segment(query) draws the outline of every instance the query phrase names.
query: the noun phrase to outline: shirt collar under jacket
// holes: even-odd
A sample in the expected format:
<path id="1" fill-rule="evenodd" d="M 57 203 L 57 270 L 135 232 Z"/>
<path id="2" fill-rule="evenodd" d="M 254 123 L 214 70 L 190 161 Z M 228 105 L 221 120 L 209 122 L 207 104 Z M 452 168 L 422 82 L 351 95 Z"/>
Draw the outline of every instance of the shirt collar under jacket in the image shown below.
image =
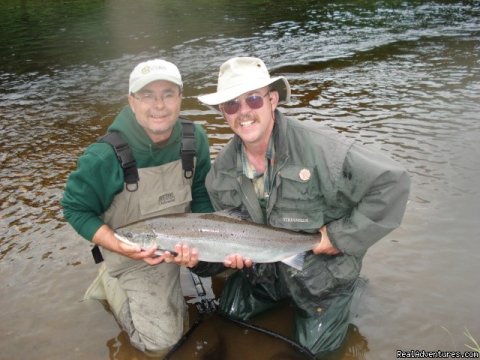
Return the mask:
<path id="1" fill-rule="evenodd" d="M 241 158 L 243 170 L 244 175 L 248 178 L 252 180 L 253 185 L 258 198 L 261 199 L 268 197 L 271 187 L 271 183 L 272 167 L 273 161 L 275 154 L 275 148 L 274 144 L 273 137 L 271 136 L 268 144 L 265 161 L 266 165 L 265 167 L 267 175 L 265 177 L 265 173 L 258 174 L 252 164 L 248 161 L 243 144 L 241 146 Z"/>

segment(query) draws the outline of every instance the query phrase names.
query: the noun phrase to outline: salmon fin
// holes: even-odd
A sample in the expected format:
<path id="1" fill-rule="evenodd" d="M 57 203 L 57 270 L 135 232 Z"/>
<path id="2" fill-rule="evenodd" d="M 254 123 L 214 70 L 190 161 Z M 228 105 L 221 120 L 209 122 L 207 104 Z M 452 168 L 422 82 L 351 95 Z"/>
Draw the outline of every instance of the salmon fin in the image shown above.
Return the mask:
<path id="1" fill-rule="evenodd" d="M 239 207 L 234 207 L 236 208 L 231 208 L 218 211 L 217 210 L 214 214 L 227 217 L 232 218 L 239 220 L 246 220 L 251 221 L 251 219 L 248 213 L 249 212 L 244 211 Z"/>
<path id="2" fill-rule="evenodd" d="M 303 267 L 305 259 L 305 252 L 301 252 L 303 253 L 296 254 L 285 259 L 280 262 L 282 262 L 300 271 L 304 268 Z"/>

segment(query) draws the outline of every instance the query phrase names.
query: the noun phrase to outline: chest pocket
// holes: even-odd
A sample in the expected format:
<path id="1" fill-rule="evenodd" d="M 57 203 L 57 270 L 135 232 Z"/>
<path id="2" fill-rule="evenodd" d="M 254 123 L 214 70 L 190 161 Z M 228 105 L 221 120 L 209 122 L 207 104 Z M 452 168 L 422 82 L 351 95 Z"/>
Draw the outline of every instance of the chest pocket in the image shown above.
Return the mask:
<path id="1" fill-rule="evenodd" d="M 215 191 L 215 195 L 218 196 L 219 203 L 221 203 L 223 208 L 232 208 L 241 206 L 242 204 L 241 194 L 239 192 L 238 185 L 236 180 L 226 179 L 220 178 L 212 184 L 212 187 Z"/>
<path id="2" fill-rule="evenodd" d="M 142 183 L 139 190 L 143 188 L 148 189 L 147 191 L 139 191 L 138 207 L 140 213 L 140 217 L 143 218 L 171 213 L 184 212 L 187 210 L 192 199 L 191 188 L 192 179 L 187 179 L 183 176 L 183 172 L 180 160 L 157 167 L 140 169 L 140 178 Z"/>
<path id="3" fill-rule="evenodd" d="M 324 224 L 323 213 L 326 207 L 325 200 L 320 190 L 321 186 L 315 168 L 296 166 L 285 166 L 277 175 L 275 184 L 271 200 L 274 200 L 269 220 L 272 225 L 295 230 L 308 230 L 317 229 Z"/>
<path id="4" fill-rule="evenodd" d="M 177 161 L 155 167 L 139 169 L 140 180 L 138 183 L 138 190 L 134 192 L 125 190 L 117 195 L 114 199 L 110 207 L 103 216 L 105 222 L 109 224 L 113 229 L 139 220 L 160 215 L 189 212 L 192 198 L 191 189 L 192 179 L 186 179 L 183 175 L 183 171 L 181 161 Z"/>

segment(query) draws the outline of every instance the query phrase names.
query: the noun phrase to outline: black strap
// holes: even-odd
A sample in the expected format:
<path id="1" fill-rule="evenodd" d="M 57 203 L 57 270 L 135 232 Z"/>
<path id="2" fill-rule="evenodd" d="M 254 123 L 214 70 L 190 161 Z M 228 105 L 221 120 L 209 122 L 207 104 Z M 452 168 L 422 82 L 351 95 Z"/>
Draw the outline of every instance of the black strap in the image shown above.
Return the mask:
<path id="1" fill-rule="evenodd" d="M 124 180 L 127 185 L 127 190 L 132 191 L 136 191 L 138 188 L 139 177 L 135 159 L 129 145 L 122 137 L 118 131 L 112 131 L 97 140 L 108 143 L 112 146 L 124 172 Z M 193 122 L 185 119 L 180 119 L 183 133 L 180 154 L 185 178 L 190 179 L 194 173 L 194 160 L 196 153 L 195 126 Z M 135 187 L 128 187 L 134 183 Z"/>
<path id="2" fill-rule="evenodd" d="M 121 166 L 123 170 L 124 174 L 124 180 L 126 184 L 126 189 L 129 191 L 136 191 L 138 187 L 139 176 L 135 158 L 134 158 L 131 150 L 129 145 L 122 137 L 118 131 L 112 131 L 100 138 L 99 140 L 110 144 L 113 148 Z"/>
<path id="3" fill-rule="evenodd" d="M 293 340 L 274 331 L 249 322 L 231 317 L 225 313 L 217 312 L 219 316 L 236 324 L 242 327 L 263 333 L 270 336 L 288 343 L 291 347 L 304 355 L 306 359 L 316 360 L 317 358 L 310 350 L 299 343 Z"/>
<path id="4" fill-rule="evenodd" d="M 181 152 L 182 167 L 184 171 L 184 175 L 186 179 L 192 178 L 194 173 L 194 159 L 196 152 L 196 148 L 195 133 L 194 135 L 195 128 L 193 122 L 184 119 L 180 119 L 181 121 L 183 133 L 182 139 Z"/>
<path id="5" fill-rule="evenodd" d="M 103 258 L 103 257 L 98 245 L 95 245 L 91 250 L 95 263 L 96 264 L 100 263 L 105 260 Z"/>
<path id="6" fill-rule="evenodd" d="M 106 142 L 112 146 L 123 170 L 124 174 L 124 179 L 127 191 L 137 191 L 139 178 L 138 169 L 136 165 L 136 161 L 129 145 L 122 137 L 118 131 L 112 131 L 98 139 L 99 142 Z M 196 154 L 195 127 L 192 121 L 184 119 L 180 119 L 183 133 L 180 153 L 182 162 L 182 168 L 186 179 L 192 178 L 194 171 L 194 158 Z M 103 257 L 98 246 L 97 244 L 91 249 L 95 263 L 97 264 L 103 261 Z"/>
<path id="7" fill-rule="evenodd" d="M 105 142 L 111 145 L 123 170 L 124 176 L 124 181 L 126 185 L 126 189 L 129 191 L 136 191 L 138 187 L 139 176 L 137 166 L 131 150 L 128 144 L 117 131 L 113 131 L 97 139 L 100 142 Z M 95 245 L 91 250 L 95 264 L 101 263 L 104 260 L 102 254 L 98 245 Z"/>
<path id="8" fill-rule="evenodd" d="M 227 321 L 231 321 L 238 326 L 247 329 L 244 331 L 251 330 L 264 334 L 286 343 L 292 347 L 296 351 L 302 354 L 302 358 L 313 360 L 318 358 L 308 349 L 302 345 L 291 339 L 278 333 L 249 322 L 233 318 L 221 312 L 217 311 L 213 316 L 217 316 Z M 207 317 L 200 315 L 192 326 L 169 351 L 165 356 L 164 360 L 174 359 L 177 352 Z"/>

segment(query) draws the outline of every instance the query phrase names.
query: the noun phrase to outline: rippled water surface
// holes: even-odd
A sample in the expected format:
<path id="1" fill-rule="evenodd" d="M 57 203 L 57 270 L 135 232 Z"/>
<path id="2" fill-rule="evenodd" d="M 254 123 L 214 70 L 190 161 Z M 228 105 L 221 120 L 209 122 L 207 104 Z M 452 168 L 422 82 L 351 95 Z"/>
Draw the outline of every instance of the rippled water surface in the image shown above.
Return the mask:
<path id="1" fill-rule="evenodd" d="M 221 118 L 197 102 L 195 96 L 215 90 L 218 65 L 233 55 L 253 55 L 263 58 L 274 75 L 285 75 L 292 85 L 293 99 L 281 111 L 304 122 L 321 122 L 356 140 L 385 152 L 408 168 L 414 183 L 403 225 L 370 249 L 364 263 L 363 275 L 369 280 L 344 348 L 332 355 L 334 359 L 394 359 L 398 350 L 468 350 L 465 329 L 480 340 L 478 273 L 480 269 L 480 186 L 480 1 L 405 2 L 381 1 L 332 2 L 302 1 L 156 1 L 35 1 L 5 0 L 0 5 L 0 275 L 2 283 L 0 322 L 0 359 L 119 359 L 144 358 L 129 345 L 110 314 L 98 303 L 79 301 L 97 270 L 89 255 L 89 246 L 64 222 L 59 204 L 66 178 L 85 147 L 100 136 L 126 101 L 128 74 L 139 61 L 161 56 L 178 64 L 185 81 L 184 115 L 204 125 L 208 132 L 213 157 L 232 134 Z M 201 328 L 197 342 L 183 353 L 182 358 L 200 358 L 216 327 L 248 359 L 252 348 L 260 355 L 263 341 L 217 319 Z M 281 311 L 263 320 L 272 327 L 289 320 Z M 247 344 L 247 351 L 238 346 L 240 339 Z"/>

